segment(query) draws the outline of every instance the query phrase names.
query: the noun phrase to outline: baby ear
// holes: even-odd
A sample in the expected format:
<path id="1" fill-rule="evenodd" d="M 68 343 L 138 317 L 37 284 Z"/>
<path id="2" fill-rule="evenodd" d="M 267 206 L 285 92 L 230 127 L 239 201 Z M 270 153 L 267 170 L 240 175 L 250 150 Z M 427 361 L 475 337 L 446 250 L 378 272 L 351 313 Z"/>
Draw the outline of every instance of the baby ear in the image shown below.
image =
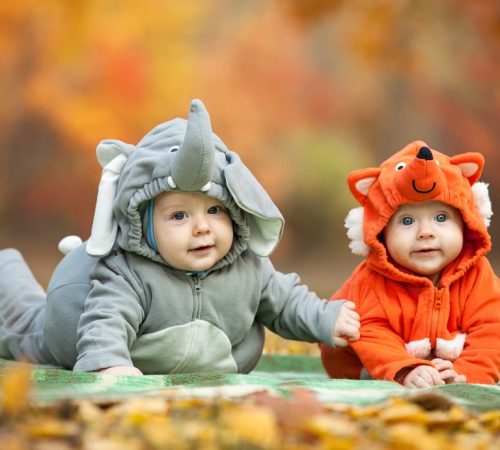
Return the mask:
<path id="1" fill-rule="evenodd" d="M 450 158 L 450 163 L 456 165 L 461 169 L 463 176 L 469 180 L 470 185 L 473 185 L 480 178 L 484 165 L 484 157 L 480 153 L 474 152 L 470 152 L 457 155 Z"/>
<path id="2" fill-rule="evenodd" d="M 380 168 L 369 168 L 352 172 L 349 174 L 347 179 L 349 187 L 352 193 L 361 205 L 365 205 L 364 204 L 366 200 L 367 194 L 370 188 L 377 179 L 380 173 Z"/>

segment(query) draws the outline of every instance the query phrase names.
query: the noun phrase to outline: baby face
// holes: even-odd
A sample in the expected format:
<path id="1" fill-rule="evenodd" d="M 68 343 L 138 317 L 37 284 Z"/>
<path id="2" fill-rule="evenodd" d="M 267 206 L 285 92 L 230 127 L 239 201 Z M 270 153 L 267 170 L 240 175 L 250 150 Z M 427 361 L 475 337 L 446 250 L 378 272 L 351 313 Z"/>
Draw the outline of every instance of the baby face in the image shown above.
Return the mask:
<path id="1" fill-rule="evenodd" d="M 463 244 L 463 223 L 461 215 L 455 208 L 440 202 L 430 201 L 422 203 L 402 205 L 392 217 L 384 231 L 384 235 L 387 251 L 395 262 L 416 274 L 428 277 L 434 284 L 438 282 L 442 269 L 460 254 Z"/>
<path id="2" fill-rule="evenodd" d="M 224 257 L 230 249 L 233 241 L 233 230 L 232 223 L 229 213 L 220 201 L 199 193 L 167 192 L 157 196 L 154 202 L 153 222 L 155 237 L 159 252 L 164 259 L 172 266 L 187 271 L 203 271 L 208 269 Z"/>

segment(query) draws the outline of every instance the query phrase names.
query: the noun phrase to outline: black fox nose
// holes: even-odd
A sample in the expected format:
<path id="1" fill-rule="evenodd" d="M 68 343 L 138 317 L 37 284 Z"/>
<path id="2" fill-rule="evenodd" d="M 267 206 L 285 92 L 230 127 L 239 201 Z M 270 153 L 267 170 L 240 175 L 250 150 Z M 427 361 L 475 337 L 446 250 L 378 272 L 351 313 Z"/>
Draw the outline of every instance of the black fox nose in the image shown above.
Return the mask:
<path id="1" fill-rule="evenodd" d="M 416 156 L 417 158 L 427 160 L 433 160 L 433 156 L 431 150 L 427 147 L 421 147 L 418 152 Z"/>

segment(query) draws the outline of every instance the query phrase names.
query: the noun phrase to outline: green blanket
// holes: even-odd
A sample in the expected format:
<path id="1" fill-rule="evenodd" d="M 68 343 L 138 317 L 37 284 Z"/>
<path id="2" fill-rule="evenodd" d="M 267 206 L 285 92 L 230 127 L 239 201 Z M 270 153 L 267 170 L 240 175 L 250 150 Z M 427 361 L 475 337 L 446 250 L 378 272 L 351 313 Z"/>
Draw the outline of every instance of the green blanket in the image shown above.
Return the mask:
<path id="1" fill-rule="evenodd" d="M 91 399 L 98 401 L 117 400 L 139 395 L 172 397 L 236 397 L 264 390 L 274 394 L 287 396 L 296 388 L 306 389 L 314 393 L 319 400 L 325 403 L 341 403 L 359 405 L 379 403 L 391 397 L 412 395 L 415 391 L 391 382 L 382 381 L 340 380 L 331 380 L 325 375 L 318 357 L 291 355 L 264 355 L 253 372 L 247 375 L 235 374 L 217 374 L 213 373 L 199 374 L 151 375 L 141 377 L 105 375 L 97 373 L 79 373 L 46 366 L 34 366 L 32 373 L 33 384 L 32 399 L 36 404 L 48 404 L 63 400 Z M 500 409 L 500 386 L 461 384 L 438 387 L 428 389 L 446 396 L 456 403 L 478 412 Z M 16 363 L 0 359 L 0 373 L 11 370 L 15 367 Z"/>

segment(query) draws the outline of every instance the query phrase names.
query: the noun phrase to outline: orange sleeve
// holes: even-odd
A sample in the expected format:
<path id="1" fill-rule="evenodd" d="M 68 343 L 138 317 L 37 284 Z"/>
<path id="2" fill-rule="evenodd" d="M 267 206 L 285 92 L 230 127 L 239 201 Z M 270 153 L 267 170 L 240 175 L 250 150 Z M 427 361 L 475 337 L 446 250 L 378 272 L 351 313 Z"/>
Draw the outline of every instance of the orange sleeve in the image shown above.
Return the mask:
<path id="1" fill-rule="evenodd" d="M 394 329 L 390 323 L 385 311 L 372 289 L 372 291 L 364 296 L 362 304 L 359 311 L 361 318 L 360 340 L 350 344 L 371 376 L 377 379 L 383 379 L 393 381 L 400 370 L 407 367 L 415 367 L 419 365 L 432 365 L 430 361 L 416 358 L 408 354 L 405 348 L 404 341 Z M 399 305 L 394 305 L 395 308 L 399 308 Z"/>
<path id="2" fill-rule="evenodd" d="M 494 384 L 500 380 L 500 282 L 486 258 L 482 258 L 477 265 L 468 275 L 464 289 L 469 294 L 462 298 L 463 317 L 462 327 L 466 337 L 464 349 L 458 359 L 454 361 L 454 368 L 457 372 L 466 376 L 469 383 L 475 383 Z M 466 285 L 470 282 L 470 287 Z"/>
<path id="3" fill-rule="evenodd" d="M 358 357 L 350 347 L 338 348 L 334 348 L 325 344 L 320 344 L 321 359 L 324 369 L 331 378 L 340 379 L 359 379 L 361 371 L 363 367 Z M 357 302 L 351 293 L 352 281 L 356 279 L 356 274 L 359 270 L 359 266 L 344 284 L 329 298 L 332 300 L 345 299 Z"/>
<path id="4" fill-rule="evenodd" d="M 393 328 L 379 299 L 379 295 L 386 295 L 381 277 L 367 269 L 365 263 L 362 263 L 338 291 L 332 295 L 332 299 L 344 298 L 355 302 L 357 310 L 361 317 L 360 340 L 349 344 L 372 377 L 379 379 L 393 380 L 398 372 L 402 368 L 420 365 L 432 365 L 429 361 L 412 357 L 406 351 L 403 340 Z M 347 368 L 335 367 L 335 363 L 342 364 L 349 361 L 359 366 L 352 358 L 341 358 L 337 351 L 322 347 L 322 358 L 324 367 L 331 376 L 338 373 L 346 372 Z M 396 314 L 400 307 L 396 302 L 392 314 Z M 336 357 L 337 361 L 332 360 Z"/>

